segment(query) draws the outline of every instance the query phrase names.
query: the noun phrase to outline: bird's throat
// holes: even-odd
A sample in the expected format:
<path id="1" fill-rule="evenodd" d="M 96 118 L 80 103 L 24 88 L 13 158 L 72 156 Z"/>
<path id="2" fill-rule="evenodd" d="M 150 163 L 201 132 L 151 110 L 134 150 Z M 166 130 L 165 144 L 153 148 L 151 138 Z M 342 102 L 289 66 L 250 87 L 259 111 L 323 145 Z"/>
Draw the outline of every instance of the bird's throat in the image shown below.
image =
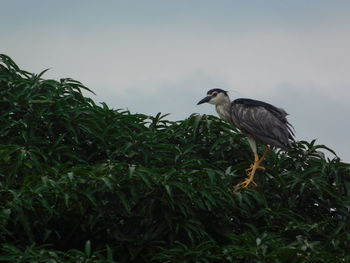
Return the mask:
<path id="1" fill-rule="evenodd" d="M 226 102 L 221 104 L 216 105 L 216 110 L 220 118 L 228 122 L 230 122 L 230 102 Z"/>

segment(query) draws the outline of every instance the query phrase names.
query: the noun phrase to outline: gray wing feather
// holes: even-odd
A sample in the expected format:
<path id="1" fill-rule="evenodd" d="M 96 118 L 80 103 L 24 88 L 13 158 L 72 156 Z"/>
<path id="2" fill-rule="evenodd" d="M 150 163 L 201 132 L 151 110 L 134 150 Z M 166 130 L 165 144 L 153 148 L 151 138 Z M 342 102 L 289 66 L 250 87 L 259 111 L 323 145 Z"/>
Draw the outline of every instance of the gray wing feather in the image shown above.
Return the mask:
<path id="1" fill-rule="evenodd" d="M 248 105 L 240 100 L 237 101 L 233 101 L 231 105 L 231 118 L 232 124 L 257 141 L 284 149 L 288 149 L 290 146 L 290 140 L 294 140 L 292 127 L 287 120 L 287 113 L 283 110 L 268 104 L 257 101 L 253 101 L 257 104 L 251 104 L 251 99 Z"/>

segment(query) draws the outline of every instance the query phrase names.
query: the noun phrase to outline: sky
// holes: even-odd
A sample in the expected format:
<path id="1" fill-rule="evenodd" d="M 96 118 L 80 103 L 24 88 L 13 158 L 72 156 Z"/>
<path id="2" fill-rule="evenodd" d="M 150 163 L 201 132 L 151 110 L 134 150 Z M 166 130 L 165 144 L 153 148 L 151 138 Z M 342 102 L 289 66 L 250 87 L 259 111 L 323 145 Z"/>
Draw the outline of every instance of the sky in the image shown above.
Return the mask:
<path id="1" fill-rule="evenodd" d="M 289 120 L 295 128 L 297 140 L 317 140 L 317 144 L 325 144 L 336 152 L 345 162 L 350 162 L 350 6 L 350 1 L 344 0 L 263 0 L 171 0 L 106 0 L 102 1 L 80 0 L 70 1 L 24 0 L 0 0 L 1 7 L 0 26 L 0 52 L 10 56 L 22 68 L 30 72 L 38 73 L 45 69 L 51 68 L 43 77 L 56 79 L 70 77 L 80 81 L 97 94 L 88 94 L 97 102 L 105 102 L 113 109 L 127 109 L 134 113 L 154 115 L 159 112 L 168 113 L 171 120 L 185 119 L 193 113 L 216 115 L 214 107 L 208 104 L 197 106 L 197 102 L 204 97 L 209 89 L 216 88 L 227 89 L 232 100 L 239 97 L 251 98 L 264 101 L 285 109 L 289 114 Z"/>

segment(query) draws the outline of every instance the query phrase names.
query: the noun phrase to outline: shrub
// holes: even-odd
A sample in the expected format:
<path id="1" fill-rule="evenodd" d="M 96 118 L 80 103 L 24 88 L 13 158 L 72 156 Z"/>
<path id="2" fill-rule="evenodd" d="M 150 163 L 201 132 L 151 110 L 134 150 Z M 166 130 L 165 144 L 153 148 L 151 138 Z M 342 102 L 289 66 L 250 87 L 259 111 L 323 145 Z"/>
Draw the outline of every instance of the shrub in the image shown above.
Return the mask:
<path id="1" fill-rule="evenodd" d="M 7 55 L 0 55 L 0 239 L 2 244 L 0 262 L 345 262 L 350 261 L 348 250 L 350 243 L 349 227 L 350 223 L 350 165 L 337 158 L 327 159 L 319 150 L 333 151 L 323 145 L 304 141 L 296 142 L 290 152 L 272 151 L 265 163 L 266 169 L 255 178 L 260 187 L 234 190 L 233 186 L 243 179 L 252 157 L 244 135 L 216 117 L 201 115 L 191 115 L 187 119 L 175 122 L 166 120 L 166 115 L 149 116 L 111 109 L 106 104 L 96 105 L 93 100 L 84 96 L 82 90 L 90 91 L 80 82 L 67 78 L 59 81 L 41 78 L 45 72 L 35 75 L 22 70 Z"/>

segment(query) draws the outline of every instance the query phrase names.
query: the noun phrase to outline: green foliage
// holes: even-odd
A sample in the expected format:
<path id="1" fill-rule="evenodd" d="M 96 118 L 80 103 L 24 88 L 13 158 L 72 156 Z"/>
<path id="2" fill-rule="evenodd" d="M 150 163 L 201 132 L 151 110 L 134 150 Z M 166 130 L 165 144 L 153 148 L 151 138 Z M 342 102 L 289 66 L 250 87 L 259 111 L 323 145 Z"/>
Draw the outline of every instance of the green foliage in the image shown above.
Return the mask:
<path id="1" fill-rule="evenodd" d="M 290 152 L 271 152 L 265 163 L 266 171 L 260 171 L 256 178 L 259 187 L 234 191 L 233 186 L 243 179 L 252 157 L 244 136 L 216 117 L 192 115 L 184 121 L 173 122 L 165 119 L 166 115 L 149 116 L 111 109 L 106 104 L 98 105 L 82 94 L 82 90 L 90 91 L 79 82 L 71 79 L 47 80 L 41 78 L 45 71 L 37 75 L 21 70 L 8 56 L 0 55 L 0 239 L 1 243 L 0 262 L 294 262 L 350 262 L 350 255 L 347 251 L 350 246 L 350 165 L 342 162 L 339 158 L 326 159 L 319 150 L 330 150 L 325 146 L 304 141 L 296 142 Z"/>

